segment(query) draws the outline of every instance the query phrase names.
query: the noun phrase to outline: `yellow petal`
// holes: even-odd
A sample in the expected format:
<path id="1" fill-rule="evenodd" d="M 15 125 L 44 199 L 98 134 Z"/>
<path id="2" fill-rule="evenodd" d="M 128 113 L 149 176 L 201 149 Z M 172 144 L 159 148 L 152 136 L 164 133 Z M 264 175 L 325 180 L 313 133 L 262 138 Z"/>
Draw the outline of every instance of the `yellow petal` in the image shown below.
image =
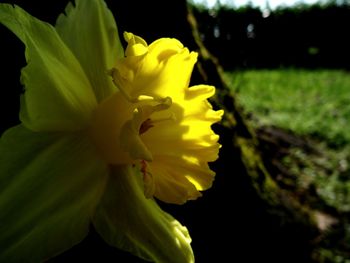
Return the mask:
<path id="1" fill-rule="evenodd" d="M 179 53 L 184 49 L 184 47 L 182 43 L 176 39 L 172 38 L 161 38 L 151 43 L 149 47 L 149 51 L 150 55 L 156 58 L 159 62 L 163 62 L 168 60 L 170 57 Z"/>
<path id="2" fill-rule="evenodd" d="M 149 163 L 149 172 L 153 175 L 149 177 L 153 180 L 154 187 L 153 194 L 162 201 L 181 204 L 188 200 L 194 199 L 200 196 L 199 192 L 208 189 L 212 184 L 215 174 L 208 166 L 208 162 L 213 162 L 218 158 L 218 154 L 220 147 L 218 143 L 219 136 L 213 132 L 211 126 L 216 122 L 220 120 L 223 113 L 222 111 L 214 111 L 209 103 L 206 99 L 215 93 L 214 87 L 203 85 L 189 88 L 185 90 L 184 99 L 175 100 L 176 104 L 168 109 L 176 114 L 176 121 L 160 123 L 143 135 L 142 138 L 149 150 L 153 155 L 153 162 Z"/>
<path id="3" fill-rule="evenodd" d="M 152 96 L 157 96 L 161 97 L 170 96 L 175 102 L 177 98 L 183 99 L 184 92 L 188 87 L 193 67 L 197 59 L 197 53 L 193 52 L 189 52 L 186 48 L 178 49 L 175 54 L 174 50 L 165 49 L 165 45 L 163 53 L 159 53 L 158 49 L 156 53 L 149 52 L 147 56 L 144 59 L 139 69 L 137 77 L 135 77 L 133 84 L 133 92 L 145 94 Z M 162 55 L 162 59 L 167 58 L 167 59 L 159 61 L 158 57 Z M 169 54 L 173 54 L 170 57 Z"/>
<path id="4" fill-rule="evenodd" d="M 128 43 L 127 50 L 126 48 L 125 54 L 127 57 L 132 56 L 141 56 L 148 52 L 148 47 L 146 41 L 140 37 L 128 32 L 125 32 L 124 34 L 124 38 Z"/>
<path id="5" fill-rule="evenodd" d="M 154 191 L 153 195 L 164 202 L 178 204 L 182 204 L 189 200 L 194 200 L 201 196 L 201 194 L 196 187 L 186 176 L 190 176 L 190 170 L 184 159 L 171 156 L 166 156 L 155 156 L 153 162 L 149 164 L 149 171 L 152 175 L 154 182 Z M 211 185 L 212 178 L 209 178 L 207 185 Z M 187 166 L 184 168 L 180 166 Z"/>

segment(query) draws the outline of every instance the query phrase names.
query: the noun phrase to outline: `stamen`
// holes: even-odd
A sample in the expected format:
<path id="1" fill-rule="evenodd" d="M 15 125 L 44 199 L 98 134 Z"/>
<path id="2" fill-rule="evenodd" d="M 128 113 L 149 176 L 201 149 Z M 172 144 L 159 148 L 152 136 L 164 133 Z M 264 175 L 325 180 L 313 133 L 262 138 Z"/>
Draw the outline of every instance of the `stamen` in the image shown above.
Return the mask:
<path id="1" fill-rule="evenodd" d="M 145 160 L 141 160 L 141 168 L 140 170 L 143 176 L 144 188 L 144 193 L 146 198 L 152 198 L 153 194 L 154 196 L 155 189 L 155 185 L 152 174 L 148 171 L 147 167 L 147 163 Z"/>
<path id="2" fill-rule="evenodd" d="M 160 108 L 159 110 L 167 109 L 167 108 L 171 106 L 172 102 L 171 98 L 169 97 L 161 98 L 163 97 L 154 97 L 146 95 L 140 95 L 137 97 L 131 97 L 126 90 L 125 87 L 130 87 L 128 80 L 124 79 L 117 68 L 112 68 L 112 69 L 108 71 L 108 73 L 112 78 L 112 80 L 114 84 L 120 91 L 126 100 L 130 102 L 130 103 L 149 102 L 155 102 L 160 104 L 158 105 L 163 105 L 164 108 Z"/>
<path id="3" fill-rule="evenodd" d="M 150 118 L 149 118 L 141 124 L 139 131 L 139 135 L 140 135 L 144 133 L 150 129 L 150 128 L 154 127 Z"/>
<path id="4" fill-rule="evenodd" d="M 174 113 L 172 112 L 171 111 L 170 116 L 162 118 L 154 119 L 150 119 L 151 123 L 151 125 L 155 126 L 154 125 L 154 124 L 166 121 L 176 121 L 176 117 Z"/>
<path id="5" fill-rule="evenodd" d="M 175 114 L 173 113 L 171 113 L 169 117 L 159 118 L 157 119 L 153 119 L 149 118 L 144 121 L 141 125 L 139 129 L 139 135 L 140 135 L 146 132 L 151 128 L 155 126 L 155 124 L 167 121 L 175 121 L 176 119 Z"/>
<path id="6" fill-rule="evenodd" d="M 132 98 L 126 91 L 124 87 L 128 87 L 129 85 L 127 81 L 122 77 L 120 73 L 116 68 L 112 68 L 112 69 L 108 71 L 108 73 L 112 78 L 112 80 L 114 84 L 119 90 L 122 94 L 129 102 L 134 103 L 138 102 L 136 98 Z"/>
<path id="7" fill-rule="evenodd" d="M 143 142 L 140 135 L 146 132 L 157 123 L 169 120 L 174 120 L 175 118 L 174 114 L 171 114 L 170 117 L 152 120 L 150 117 L 153 113 L 163 111 L 169 109 L 172 104 L 172 99 L 169 97 L 156 97 L 145 95 L 141 95 L 137 97 L 133 97 L 129 95 L 128 91 L 132 91 L 134 87 L 132 87 L 132 78 L 123 77 L 121 73 L 116 67 L 107 72 L 112 76 L 114 85 L 119 89 L 121 95 L 129 102 L 133 104 L 138 102 L 138 105 L 134 105 L 133 116 L 122 125 L 120 132 L 120 146 L 123 151 L 128 152 L 132 160 L 140 159 L 147 161 L 152 161 L 153 159 L 152 153 L 148 150 L 146 145 Z M 149 182 L 153 181 L 150 175 L 148 176 Z"/>
<path id="8" fill-rule="evenodd" d="M 147 175 L 147 164 L 145 160 L 141 160 L 140 163 L 141 161 L 141 169 L 140 169 L 144 177 Z"/>

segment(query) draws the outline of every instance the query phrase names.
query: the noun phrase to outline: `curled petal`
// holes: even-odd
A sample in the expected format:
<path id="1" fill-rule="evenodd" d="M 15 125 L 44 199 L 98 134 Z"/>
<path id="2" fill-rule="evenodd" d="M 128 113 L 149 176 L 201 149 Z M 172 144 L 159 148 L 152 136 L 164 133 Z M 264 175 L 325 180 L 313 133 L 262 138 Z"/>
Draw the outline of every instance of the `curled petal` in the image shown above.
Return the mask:
<path id="1" fill-rule="evenodd" d="M 176 114 L 176 121 L 161 123 L 151 129 L 142 136 L 143 141 L 153 155 L 153 161 L 148 164 L 149 172 L 152 176 L 147 177 L 148 180 L 153 179 L 152 183 L 148 182 L 147 185 L 153 186 L 154 196 L 165 202 L 181 204 L 189 200 L 195 199 L 202 195 L 200 192 L 211 187 L 215 174 L 208 165 L 208 163 L 217 160 L 220 147 L 218 142 L 219 136 L 214 133 L 211 127 L 214 123 L 220 121 L 223 111 L 214 111 L 209 103 L 206 99 L 214 94 L 215 90 L 212 86 L 201 85 L 199 86 L 191 87 L 185 90 L 184 99 L 177 98 L 177 103 L 168 109 Z"/>
<path id="2" fill-rule="evenodd" d="M 168 203 L 179 204 L 183 204 L 189 200 L 194 200 L 201 196 L 201 193 L 196 189 L 195 185 L 191 183 L 191 181 L 187 179 L 185 175 L 188 174 L 188 168 L 178 167 L 184 164 L 184 160 L 178 157 L 175 161 L 169 162 L 164 156 L 160 157 L 155 157 L 155 162 L 149 164 L 149 172 L 152 176 L 153 182 L 153 191 L 152 195 L 163 201 Z M 172 160 L 171 156 L 168 160 Z M 210 182 L 213 180 L 210 178 Z M 145 186 L 149 186 L 146 183 Z"/>
<path id="3" fill-rule="evenodd" d="M 159 43 L 162 43 L 161 47 L 163 47 L 163 53 L 159 47 L 154 48 L 154 52 L 149 52 L 142 63 L 133 84 L 134 88 L 133 92 L 138 92 L 144 94 L 161 97 L 170 96 L 175 102 L 179 99 L 183 99 L 184 93 L 188 87 L 193 67 L 197 59 L 197 52 L 191 52 L 186 48 L 179 48 L 176 44 L 172 49 L 166 45 L 171 39 L 165 39 Z"/>
<path id="4" fill-rule="evenodd" d="M 124 34 L 124 38 L 128 43 L 127 50 L 126 48 L 125 55 L 128 56 L 141 56 L 148 52 L 148 47 L 146 41 L 140 37 L 128 32 L 125 32 Z"/>

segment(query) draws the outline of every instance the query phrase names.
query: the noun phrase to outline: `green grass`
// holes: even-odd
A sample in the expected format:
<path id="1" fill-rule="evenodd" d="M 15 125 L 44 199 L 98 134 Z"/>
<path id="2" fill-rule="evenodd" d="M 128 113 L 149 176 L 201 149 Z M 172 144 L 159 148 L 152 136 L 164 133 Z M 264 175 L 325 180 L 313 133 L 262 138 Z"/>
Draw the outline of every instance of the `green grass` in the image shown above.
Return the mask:
<path id="1" fill-rule="evenodd" d="M 296 134 L 307 138 L 311 138 L 315 145 L 322 154 L 318 156 L 311 155 L 302 149 L 291 149 L 289 156 L 281 160 L 298 179 L 300 186 L 314 184 L 319 195 L 331 206 L 336 207 L 339 211 L 350 212 L 350 73 L 338 70 L 320 70 L 314 71 L 289 69 L 281 70 L 254 70 L 239 72 L 227 72 L 226 76 L 239 102 L 243 107 L 244 111 L 251 116 L 251 123 L 256 127 L 270 125 L 289 130 Z"/>
<path id="2" fill-rule="evenodd" d="M 250 121 L 255 127 L 270 125 L 289 130 L 295 134 L 303 136 L 312 143 L 318 153 L 312 153 L 300 147 L 290 148 L 285 155 L 278 160 L 296 179 L 294 194 L 303 193 L 307 190 L 314 189 L 323 202 L 316 204 L 312 202 L 312 194 L 309 204 L 314 208 L 322 210 L 323 203 L 337 211 L 338 224 L 324 232 L 323 238 L 315 252 L 320 262 L 350 262 L 349 256 L 350 246 L 350 122 L 350 73 L 338 70 L 320 70 L 316 71 L 285 69 L 283 70 L 252 70 L 240 72 L 227 72 L 226 76 L 238 101 L 242 106 Z"/>
<path id="3" fill-rule="evenodd" d="M 235 92 L 238 94 L 238 100 L 247 112 L 253 113 L 259 121 L 259 125 L 273 125 L 290 130 L 301 135 L 310 135 L 326 141 L 329 145 L 337 147 L 350 143 L 350 73 L 338 70 L 320 70 L 314 71 L 290 69 L 282 70 L 251 70 L 247 71 L 226 73 L 227 78 Z"/>

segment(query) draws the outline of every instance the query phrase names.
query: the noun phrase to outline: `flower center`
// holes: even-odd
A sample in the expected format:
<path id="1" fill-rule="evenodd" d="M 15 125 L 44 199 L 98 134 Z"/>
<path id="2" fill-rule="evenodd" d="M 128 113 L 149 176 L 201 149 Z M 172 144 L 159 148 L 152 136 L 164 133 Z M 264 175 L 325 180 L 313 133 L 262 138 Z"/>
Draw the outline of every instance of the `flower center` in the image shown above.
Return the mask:
<path id="1" fill-rule="evenodd" d="M 113 78 L 113 81 L 119 90 L 100 104 L 95 111 L 92 117 L 90 132 L 92 139 L 105 160 L 109 163 L 117 165 L 134 163 L 135 160 L 152 161 L 153 157 L 142 140 L 140 136 L 156 125 L 156 123 L 175 119 L 172 113 L 169 117 L 161 118 L 151 118 L 153 113 L 168 110 L 172 103 L 171 97 L 157 98 L 146 95 L 140 95 L 136 97 L 131 97 L 127 91 L 131 90 L 130 82 L 122 78 L 117 69 L 113 69 L 109 72 Z"/>
<path id="2" fill-rule="evenodd" d="M 139 131 L 139 135 L 143 134 L 144 133 L 150 129 L 150 128 L 154 127 L 150 118 L 146 119 L 141 125 Z"/>

